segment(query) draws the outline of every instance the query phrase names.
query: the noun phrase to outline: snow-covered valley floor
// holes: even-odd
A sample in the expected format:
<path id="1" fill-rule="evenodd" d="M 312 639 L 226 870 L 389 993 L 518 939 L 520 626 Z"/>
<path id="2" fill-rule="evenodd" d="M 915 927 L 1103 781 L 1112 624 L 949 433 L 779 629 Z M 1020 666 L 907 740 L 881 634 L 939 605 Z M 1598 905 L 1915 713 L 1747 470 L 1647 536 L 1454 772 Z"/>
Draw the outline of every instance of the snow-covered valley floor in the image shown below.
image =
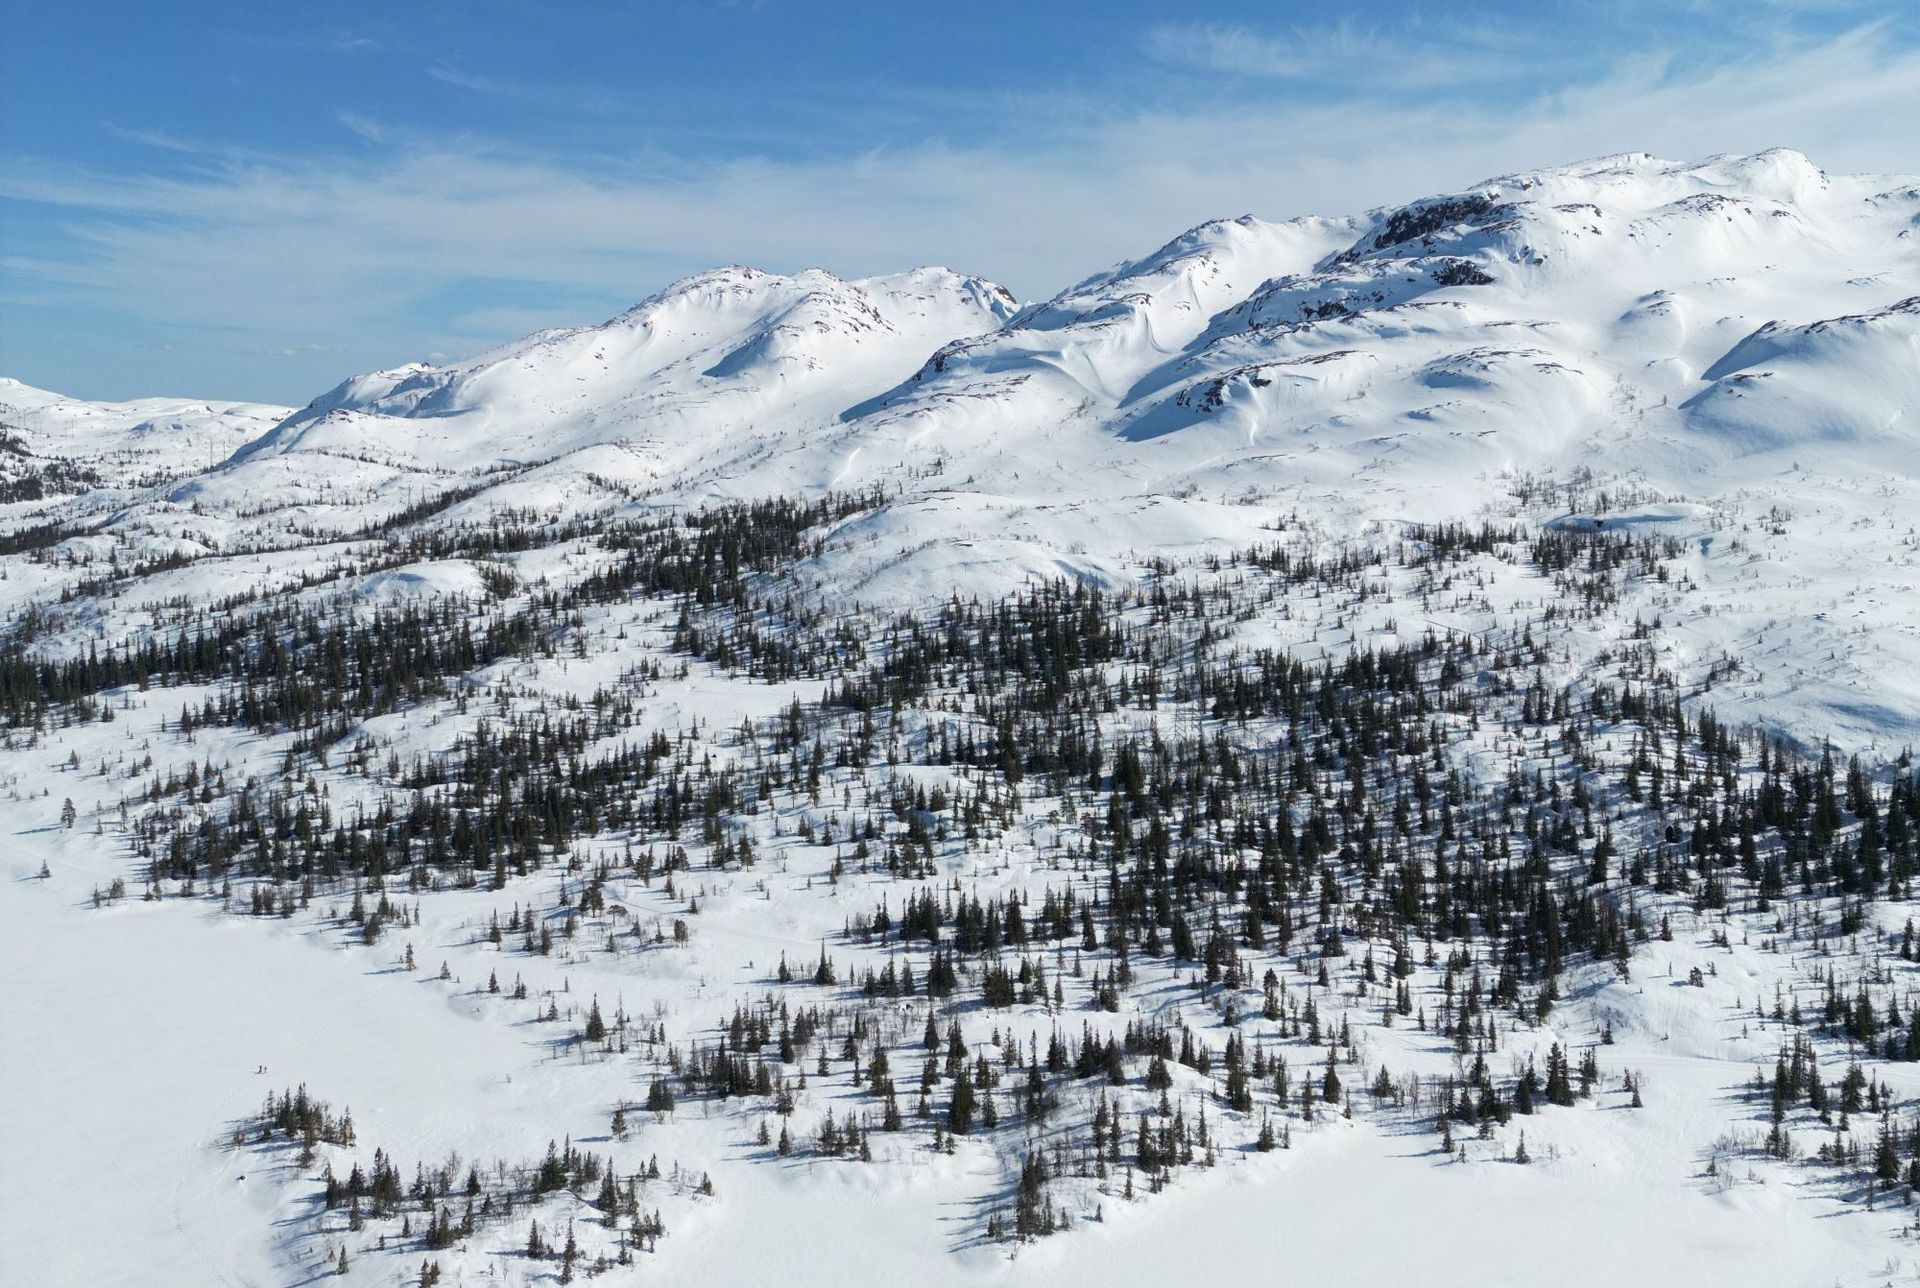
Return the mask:
<path id="1" fill-rule="evenodd" d="M 1742 1085 L 1774 1052 L 1776 1032 L 1742 1015 L 1798 971 L 1779 954 L 1685 942 L 1684 936 L 1636 956 L 1633 983 L 1596 989 L 1588 1012 L 1622 1016 L 1605 1063 L 1644 1074 L 1645 1109 L 1629 1110 L 1621 1093 L 1528 1124 L 1532 1167 L 1507 1162 L 1510 1145 L 1483 1143 L 1462 1163 L 1441 1157 L 1432 1133 L 1370 1111 L 1296 1132 L 1291 1151 L 1229 1154 L 1219 1167 L 1145 1201 L 1105 1200 L 1100 1221 L 1019 1250 L 978 1247 L 974 1204 L 1008 1179 L 992 1157 L 914 1152 L 873 1165 L 807 1158 L 753 1166 L 751 1128 L 740 1115 L 678 1111 L 671 1127 L 641 1129 L 637 1145 L 714 1171 L 719 1200 L 688 1206 L 644 1276 L 694 1284 L 874 1282 L 1163 1284 L 1217 1281 L 1291 1265 L 1363 1281 L 1456 1285 L 1815 1285 L 1920 1282 L 1912 1207 L 1890 1201 L 1871 1213 L 1785 1166 L 1741 1160 L 1716 1179 L 1705 1175 L 1709 1147 L 1727 1132 L 1762 1130 Z M 291 1284 L 336 1242 L 304 1237 L 313 1195 L 295 1168 L 229 1148 L 229 1133 L 273 1088 L 300 1081 L 353 1110 L 362 1133 L 409 1159 L 537 1153 L 551 1137 L 606 1138 L 605 1108 L 634 1091 L 619 1067 L 554 1058 L 545 1035 L 472 995 L 489 962 L 446 926 L 409 937 L 425 960 L 449 960 L 462 984 L 401 970 L 379 949 L 341 949 L 310 925 L 234 918 L 182 900 L 93 911 L 86 896 L 120 868 L 90 837 L 68 840 L 41 801 L 44 822 L 6 836 L 3 1015 L 10 1053 L 0 1070 L 4 1141 L 5 1281 L 24 1284 Z M 748 915 L 707 942 L 706 978 L 750 977 L 779 942 L 805 950 L 782 919 L 763 931 Z M 484 1237 L 458 1259 L 470 1283 L 517 1282 L 521 1230 Z M 1386 1064 L 1440 1066 L 1430 1042 L 1400 1043 L 1404 1030 L 1373 1036 Z M 637 997 L 664 990 L 644 974 L 599 972 Z M 1711 990 L 1683 987 L 1694 963 L 1718 970 Z M 1572 1041 L 1594 1041 L 1592 1024 L 1559 1025 Z M 1893 1080 L 1903 1101 L 1920 1088 L 1912 1076 Z M 38 880 L 42 860 L 60 876 Z"/>

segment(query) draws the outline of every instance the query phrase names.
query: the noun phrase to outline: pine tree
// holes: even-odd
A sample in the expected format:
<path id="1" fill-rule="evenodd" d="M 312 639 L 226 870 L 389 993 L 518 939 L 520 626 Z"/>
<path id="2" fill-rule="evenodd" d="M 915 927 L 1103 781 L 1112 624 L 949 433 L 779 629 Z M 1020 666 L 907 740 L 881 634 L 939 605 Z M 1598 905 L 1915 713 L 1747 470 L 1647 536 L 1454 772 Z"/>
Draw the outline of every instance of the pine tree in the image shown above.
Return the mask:
<path id="1" fill-rule="evenodd" d="M 1875 1154 L 1875 1175 L 1882 1181 L 1893 1182 L 1898 1180 L 1900 1173 L 1899 1158 L 1890 1121 L 1883 1118 L 1880 1128 Z"/>

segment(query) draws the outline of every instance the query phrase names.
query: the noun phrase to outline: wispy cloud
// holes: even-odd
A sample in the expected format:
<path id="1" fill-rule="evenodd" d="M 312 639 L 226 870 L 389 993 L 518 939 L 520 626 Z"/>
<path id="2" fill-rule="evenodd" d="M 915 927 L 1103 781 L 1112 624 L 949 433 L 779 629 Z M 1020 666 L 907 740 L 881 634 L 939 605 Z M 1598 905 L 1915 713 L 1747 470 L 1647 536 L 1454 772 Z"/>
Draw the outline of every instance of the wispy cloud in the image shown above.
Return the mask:
<path id="1" fill-rule="evenodd" d="M 599 114 L 635 110 L 642 101 L 632 94 L 606 87 L 572 81 L 548 82 L 508 78 L 478 73 L 441 62 L 426 65 L 425 75 L 443 84 L 473 93 L 561 111 Z"/>
<path id="2" fill-rule="evenodd" d="M 342 110 L 336 113 L 336 118 L 343 127 L 370 143 L 381 144 L 387 141 L 388 134 L 386 128 L 378 121 L 361 113 L 347 110 Z"/>
<path id="3" fill-rule="evenodd" d="M 307 53 L 361 57 L 391 52 L 392 44 L 387 40 L 367 32 L 337 28 L 315 31 L 287 31 L 268 35 L 257 31 L 225 30 L 217 33 L 220 38 L 238 46 L 284 53 Z"/>
<path id="4" fill-rule="evenodd" d="M 1405 28 L 1391 33 L 1346 22 L 1273 31 L 1238 25 L 1195 23 L 1162 25 L 1148 32 L 1144 48 L 1150 57 L 1168 65 L 1228 75 L 1341 86 L 1353 91 L 1415 90 L 1509 79 L 1538 73 L 1538 64 L 1512 59 L 1514 37 L 1498 28 L 1460 24 L 1442 31 Z"/>
<path id="5" fill-rule="evenodd" d="M 146 147 L 172 152 L 188 154 L 201 154 L 210 150 L 207 146 L 199 142 L 145 127 L 124 127 L 109 121 L 104 128 L 112 136 Z"/>
<path id="6" fill-rule="evenodd" d="M 445 84 L 479 93 L 497 94 L 510 92 L 509 87 L 494 79 L 468 72 L 439 63 L 432 63 L 425 68 L 425 75 Z"/>

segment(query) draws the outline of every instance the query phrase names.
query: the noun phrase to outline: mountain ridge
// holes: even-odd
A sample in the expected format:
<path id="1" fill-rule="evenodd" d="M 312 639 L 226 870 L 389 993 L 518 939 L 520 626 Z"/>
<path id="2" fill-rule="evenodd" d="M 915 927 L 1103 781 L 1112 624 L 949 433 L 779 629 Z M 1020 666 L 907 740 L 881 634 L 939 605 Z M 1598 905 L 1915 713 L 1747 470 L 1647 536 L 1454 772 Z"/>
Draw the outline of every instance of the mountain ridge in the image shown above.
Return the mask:
<path id="1" fill-rule="evenodd" d="M 1501 512 L 1528 478 L 1616 477 L 1617 488 L 1730 515 L 1767 493 L 1781 512 L 1853 514 L 1848 481 L 1868 477 L 1904 496 L 1914 477 L 1910 422 L 1920 321 L 1905 302 L 1920 296 L 1920 184 L 1878 176 L 1832 176 L 1795 151 L 1677 162 L 1632 152 L 1522 171 L 1356 215 L 1268 221 L 1249 215 L 1203 221 L 1152 250 L 1024 305 L 990 281 L 933 267 L 849 282 L 815 268 L 786 276 L 734 264 L 681 278 L 600 324 L 539 332 L 456 363 L 412 364 L 350 378 L 262 432 L 255 417 L 205 431 L 232 448 L 220 461 L 168 469 L 128 496 L 58 500 L 62 516 L 94 515 L 96 544 L 127 540 L 145 554 L 190 557 L 350 533 L 438 494 L 451 497 L 437 523 L 477 523 L 504 511 L 634 514 L 732 499 L 880 488 L 890 499 L 858 551 L 846 548 L 819 565 L 817 586 L 907 608 L 931 584 L 987 595 L 1061 573 L 1117 587 L 1157 555 L 1184 558 L 1255 537 L 1274 509 L 1309 515 L 1332 533 Z M 1829 556 L 1782 551 L 1782 582 L 1816 575 Z M 1892 728 L 1920 730 L 1920 696 L 1900 697 Z M 957 493 L 991 524 L 976 526 L 950 509 Z"/>

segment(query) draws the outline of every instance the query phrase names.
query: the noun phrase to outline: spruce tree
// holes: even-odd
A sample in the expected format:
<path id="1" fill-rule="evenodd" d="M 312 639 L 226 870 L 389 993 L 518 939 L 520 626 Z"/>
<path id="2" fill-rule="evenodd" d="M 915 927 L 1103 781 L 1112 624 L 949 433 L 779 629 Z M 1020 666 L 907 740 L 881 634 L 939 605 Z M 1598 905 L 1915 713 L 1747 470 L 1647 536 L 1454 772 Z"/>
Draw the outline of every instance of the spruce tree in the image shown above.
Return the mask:
<path id="1" fill-rule="evenodd" d="M 959 1067 L 951 1096 L 948 1119 L 948 1128 L 954 1135 L 965 1135 L 970 1133 L 978 1107 L 976 1094 L 968 1066 L 963 1062 Z"/>

